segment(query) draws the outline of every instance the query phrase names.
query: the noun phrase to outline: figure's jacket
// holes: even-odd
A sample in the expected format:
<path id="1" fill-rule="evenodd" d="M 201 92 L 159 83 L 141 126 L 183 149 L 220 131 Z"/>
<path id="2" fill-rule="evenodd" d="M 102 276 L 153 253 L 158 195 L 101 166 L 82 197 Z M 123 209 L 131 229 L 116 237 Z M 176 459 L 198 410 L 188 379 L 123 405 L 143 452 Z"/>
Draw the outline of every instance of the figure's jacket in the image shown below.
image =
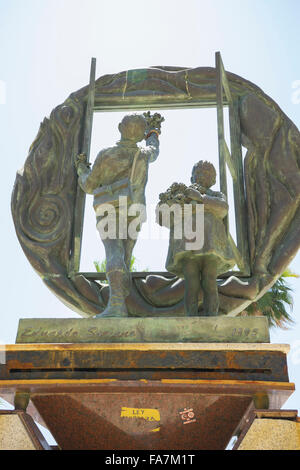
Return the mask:
<path id="1" fill-rule="evenodd" d="M 101 150 L 97 156 L 92 168 L 90 171 L 79 176 L 79 184 L 84 191 L 89 194 L 93 194 L 98 187 L 110 185 L 131 176 L 132 167 L 135 155 L 138 153 L 133 176 L 132 187 L 133 203 L 145 204 L 145 188 L 148 178 L 148 171 L 149 163 L 155 161 L 159 153 L 159 142 L 155 133 L 152 133 L 146 141 L 146 147 L 138 147 L 135 143 L 131 143 L 120 141 L 113 147 L 108 148 Z"/>

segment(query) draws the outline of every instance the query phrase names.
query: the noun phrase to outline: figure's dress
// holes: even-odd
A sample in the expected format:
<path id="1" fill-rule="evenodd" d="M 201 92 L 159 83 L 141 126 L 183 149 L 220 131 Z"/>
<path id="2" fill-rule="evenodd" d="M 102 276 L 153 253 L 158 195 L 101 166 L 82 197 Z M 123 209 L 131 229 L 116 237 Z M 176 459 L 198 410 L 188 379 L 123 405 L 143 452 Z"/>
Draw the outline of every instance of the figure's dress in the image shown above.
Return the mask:
<path id="1" fill-rule="evenodd" d="M 204 227 L 199 228 L 204 231 L 204 242 L 202 248 L 195 250 L 186 250 L 186 243 L 192 242 L 184 236 L 184 229 L 182 239 L 175 239 L 175 233 L 174 217 L 170 217 L 170 234 L 168 254 L 165 266 L 168 271 L 175 274 L 179 277 L 184 278 L 183 271 L 183 266 L 186 261 L 190 259 L 197 259 L 202 260 L 204 256 L 217 264 L 217 274 L 221 274 L 233 268 L 236 263 L 228 238 L 223 220 L 226 216 L 228 212 L 228 207 L 224 195 L 220 192 L 213 191 L 209 189 L 205 191 L 210 201 L 212 201 L 216 204 L 204 204 Z M 192 210 L 193 223 L 193 227 L 196 227 L 196 211 Z M 194 208 L 198 204 L 194 201 L 192 201 Z M 192 186 L 195 190 L 195 185 Z"/>

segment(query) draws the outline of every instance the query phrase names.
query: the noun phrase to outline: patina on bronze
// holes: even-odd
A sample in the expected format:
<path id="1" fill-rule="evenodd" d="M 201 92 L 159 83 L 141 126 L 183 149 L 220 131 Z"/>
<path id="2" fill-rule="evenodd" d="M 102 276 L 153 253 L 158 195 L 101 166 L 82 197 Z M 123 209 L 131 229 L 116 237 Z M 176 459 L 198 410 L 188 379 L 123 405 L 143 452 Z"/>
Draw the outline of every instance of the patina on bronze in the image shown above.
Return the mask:
<path id="1" fill-rule="evenodd" d="M 228 212 L 228 205 L 223 194 L 209 189 L 216 183 L 216 172 L 214 166 L 206 161 L 200 161 L 193 166 L 191 180 L 192 186 L 187 187 L 183 184 L 174 183 L 165 193 L 160 194 L 160 202 L 157 209 L 165 205 L 172 207 L 176 204 L 184 205 L 185 210 L 188 204 L 192 205 L 190 214 L 182 209 L 180 222 L 184 227 L 187 223 L 186 218 L 190 218 L 190 226 L 194 225 L 196 230 L 195 217 L 195 211 L 200 203 L 204 206 L 203 235 L 203 242 L 200 249 L 193 249 L 193 244 L 188 245 L 185 235 L 176 240 L 173 215 L 170 225 L 170 239 L 166 267 L 168 271 L 173 273 L 185 280 L 184 307 L 187 316 L 199 316 L 199 294 L 201 287 L 203 294 L 203 316 L 214 316 L 219 314 L 219 296 L 217 286 L 217 277 L 232 268 L 236 263 L 229 241 L 225 226 L 223 221 Z"/>
<path id="2" fill-rule="evenodd" d="M 266 343 L 270 341 L 267 318 L 244 317 L 234 318 L 227 316 L 219 316 L 211 318 L 201 318 L 197 317 L 189 318 L 144 318 L 104 318 L 99 322 L 97 318 L 93 319 L 66 319 L 20 319 L 16 343 L 141 343 L 197 343 L 201 342 L 212 343 Z"/>
<path id="3" fill-rule="evenodd" d="M 241 77 L 224 70 L 219 53 L 215 68 L 153 67 L 146 69 L 124 71 L 117 74 L 103 76 L 96 80 L 93 87 L 87 86 L 73 93 L 44 120 L 37 136 L 31 147 L 23 170 L 18 172 L 12 197 L 12 212 L 17 235 L 27 258 L 49 288 L 69 307 L 83 316 L 90 317 L 100 314 L 105 310 L 109 296 L 108 287 L 97 281 L 97 274 L 87 276 L 73 269 L 73 253 L 80 240 L 76 215 L 82 217 L 75 207 L 77 193 L 81 194 L 73 157 L 83 152 L 82 138 L 91 89 L 95 90 L 93 111 L 202 107 L 217 106 L 218 112 L 221 192 L 226 195 L 226 164 L 232 173 L 235 186 L 235 204 L 237 227 L 237 246 L 231 245 L 242 273 L 229 274 L 227 280 L 218 278 L 219 314 L 237 315 L 266 292 L 290 263 L 300 247 L 300 172 L 299 168 L 300 134 L 296 127 L 275 102 L 258 87 Z M 184 280 L 154 274 L 132 277 L 130 296 L 125 299 L 129 316 L 183 316 Z M 224 143 L 223 105 L 229 105 L 232 155 Z M 243 165 L 241 142 L 247 150 Z M 199 292 L 199 310 L 201 313 L 203 292 Z"/>
<path id="4" fill-rule="evenodd" d="M 94 195 L 94 207 L 97 218 L 97 226 L 105 248 L 106 256 L 106 276 L 109 283 L 109 299 L 105 310 L 98 317 L 127 317 L 126 297 L 130 294 L 131 284 L 131 277 L 129 272 L 133 249 L 137 240 L 137 235 L 141 228 L 142 218 L 134 237 L 128 231 L 128 226 L 133 217 L 129 215 L 132 204 L 141 204 L 145 208 L 145 189 L 148 177 L 148 169 L 149 163 L 157 159 L 159 151 L 159 143 L 158 138 L 163 118 L 157 113 L 153 116 L 148 113 L 125 116 L 119 126 L 121 138 L 115 146 L 100 151 L 92 168 L 84 159 L 82 154 L 77 157 L 75 162 L 80 186 L 86 193 Z M 107 222 L 107 217 L 113 216 L 112 224 L 114 229 L 112 234 L 108 234 L 101 225 Z M 146 139 L 146 148 L 139 147 L 137 143 Z M 126 203 L 122 213 L 121 200 Z M 112 210 L 112 214 L 107 216 L 107 212 Z"/>

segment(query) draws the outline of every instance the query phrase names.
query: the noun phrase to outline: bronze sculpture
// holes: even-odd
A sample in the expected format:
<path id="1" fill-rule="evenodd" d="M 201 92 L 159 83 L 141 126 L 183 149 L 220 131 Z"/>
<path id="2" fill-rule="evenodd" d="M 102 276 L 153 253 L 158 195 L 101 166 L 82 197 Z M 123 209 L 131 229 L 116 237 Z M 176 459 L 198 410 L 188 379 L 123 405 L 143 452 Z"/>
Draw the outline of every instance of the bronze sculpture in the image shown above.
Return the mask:
<path id="1" fill-rule="evenodd" d="M 229 277 L 226 282 L 218 282 L 220 314 L 236 315 L 261 296 L 272 286 L 280 274 L 290 263 L 300 247 L 300 171 L 299 166 L 300 132 L 274 101 L 254 84 L 237 75 L 226 71 L 227 79 L 240 129 L 242 142 L 247 151 L 242 172 L 238 174 L 246 199 L 243 228 L 249 239 L 249 273 L 240 279 L 237 275 Z M 17 235 L 21 245 L 32 266 L 51 290 L 70 308 L 86 318 L 103 313 L 108 301 L 108 288 L 94 278 L 69 270 L 70 256 L 74 242 L 74 204 L 78 178 L 74 165 L 74 156 L 81 152 L 80 139 L 87 100 L 88 86 L 73 93 L 45 119 L 31 148 L 23 170 L 18 172 L 12 197 L 12 212 Z M 109 109 L 116 110 L 156 109 L 175 107 L 211 106 L 216 104 L 216 69 L 205 67 L 192 68 L 176 67 L 151 67 L 147 69 L 123 71 L 117 74 L 100 77 L 95 83 L 95 110 Z M 183 316 L 184 280 L 150 275 L 143 278 L 133 278 L 131 292 L 126 300 L 129 316 Z M 202 289 L 199 295 L 200 304 L 202 297 Z"/>
<path id="2" fill-rule="evenodd" d="M 142 115 L 135 114 L 125 116 L 119 125 L 121 140 L 113 147 L 100 151 L 92 168 L 85 162 L 84 156 L 79 155 L 76 160 L 76 165 L 79 184 L 86 193 L 94 195 L 94 207 L 97 218 L 97 227 L 104 245 L 106 254 L 106 276 L 109 283 L 109 299 L 108 304 L 103 312 L 97 316 L 102 317 L 126 317 L 128 314 L 125 299 L 130 294 L 131 278 L 129 271 L 133 248 L 137 239 L 137 234 L 146 215 L 142 214 L 135 236 L 128 232 L 128 226 L 130 222 L 130 210 L 133 204 L 145 206 L 145 189 L 148 177 L 148 169 L 149 163 L 157 159 L 159 152 L 159 142 L 158 138 L 163 118 L 157 113 L 153 116 L 146 113 Z M 103 230 L 102 222 L 106 223 L 105 217 L 106 209 L 112 209 L 113 221 L 113 232 L 107 236 L 107 231 Z M 145 139 L 146 147 L 142 148 L 136 144 Z M 127 205 L 124 208 L 125 214 L 121 214 L 123 201 Z"/>
<path id="3" fill-rule="evenodd" d="M 187 214 L 183 211 L 183 217 L 195 217 L 195 209 L 199 203 L 204 206 L 204 214 L 203 227 L 199 228 L 203 230 L 203 242 L 200 249 L 187 249 L 186 244 L 186 237 L 182 237 L 176 240 L 174 236 L 174 221 L 170 227 L 170 238 L 169 249 L 165 268 L 185 280 L 184 304 L 186 316 L 198 316 L 199 296 L 201 287 L 203 294 L 203 316 L 217 316 L 219 309 L 219 298 L 217 286 L 217 279 L 220 274 L 224 274 L 235 265 L 235 259 L 231 249 L 223 220 L 228 212 L 228 205 L 223 194 L 210 189 L 216 182 L 216 172 L 214 166 L 206 161 L 200 161 L 193 166 L 191 181 L 192 185 L 188 187 L 182 184 L 174 184 L 166 192 L 161 194 L 158 208 L 164 204 L 172 205 L 176 203 L 192 204 L 193 213 Z"/>

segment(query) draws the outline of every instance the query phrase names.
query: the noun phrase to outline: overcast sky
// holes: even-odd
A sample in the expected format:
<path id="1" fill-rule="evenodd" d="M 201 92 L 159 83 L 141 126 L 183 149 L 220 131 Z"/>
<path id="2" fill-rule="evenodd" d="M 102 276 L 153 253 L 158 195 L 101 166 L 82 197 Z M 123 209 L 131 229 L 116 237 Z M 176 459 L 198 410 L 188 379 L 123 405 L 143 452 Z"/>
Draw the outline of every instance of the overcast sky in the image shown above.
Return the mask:
<path id="1" fill-rule="evenodd" d="M 214 65 L 216 50 L 221 52 L 226 69 L 252 81 L 272 97 L 299 128 L 300 120 L 300 91 L 299 31 L 300 2 L 296 0 L 184 0 L 153 0 L 149 2 L 142 0 L 0 0 L 0 38 L 1 50 L 0 73 L 0 101 L 2 176 L 1 192 L 2 216 L 1 245 L 2 255 L 0 333 L 0 341 L 14 344 L 19 319 L 29 317 L 77 317 L 75 313 L 68 309 L 48 291 L 25 257 L 15 235 L 10 210 L 10 199 L 17 170 L 23 166 L 30 146 L 36 135 L 41 121 L 72 93 L 88 83 L 91 57 L 97 57 L 97 77 L 129 69 L 160 65 L 170 65 L 193 67 Z M 180 181 L 188 183 L 193 162 L 203 158 L 216 162 L 217 155 L 216 128 L 216 110 L 164 111 L 166 121 L 163 125 L 160 156 L 150 167 L 147 201 L 149 206 L 156 203 L 159 192 L 166 190 L 171 182 Z M 300 279 L 290 283 L 295 290 L 294 325 L 291 330 L 271 332 L 272 342 L 291 344 L 292 350 L 289 356 L 290 381 L 295 382 L 297 389 L 284 407 L 300 409 Z M 121 117 L 118 112 L 95 115 L 92 146 L 92 160 L 101 148 L 113 144 L 118 138 L 117 125 Z M 155 241 L 140 239 L 135 251 L 139 269 L 163 270 L 168 240 Z M 88 199 L 83 248 L 82 270 L 93 271 L 93 261 L 102 259 L 104 255 L 96 230 L 90 199 Z M 300 273 L 300 255 L 290 265 L 294 271 Z"/>

